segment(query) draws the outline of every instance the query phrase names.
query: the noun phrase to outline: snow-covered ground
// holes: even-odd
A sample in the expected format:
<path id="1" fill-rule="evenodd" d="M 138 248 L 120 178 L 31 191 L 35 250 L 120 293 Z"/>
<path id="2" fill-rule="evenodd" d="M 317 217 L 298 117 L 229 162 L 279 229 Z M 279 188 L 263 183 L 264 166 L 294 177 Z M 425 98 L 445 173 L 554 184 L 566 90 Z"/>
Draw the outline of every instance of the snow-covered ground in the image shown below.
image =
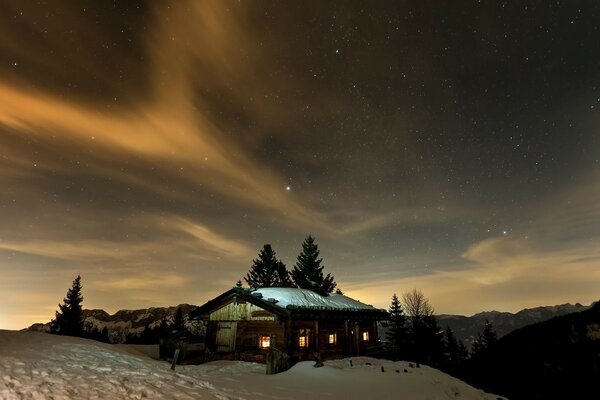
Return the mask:
<path id="1" fill-rule="evenodd" d="M 428 367 L 412 368 L 405 362 L 394 362 L 364 357 L 353 357 L 351 367 L 349 359 L 329 361 L 322 368 L 315 368 L 313 362 L 301 362 L 286 372 L 276 375 L 265 375 L 265 365 L 244 362 L 218 361 L 196 366 L 179 366 L 172 372 L 168 363 L 153 360 L 132 349 L 78 338 L 58 336 L 37 332 L 0 331 L 0 400 L 21 399 L 245 399 L 491 399 L 496 400 L 497 396 L 487 394 L 437 370 Z"/>

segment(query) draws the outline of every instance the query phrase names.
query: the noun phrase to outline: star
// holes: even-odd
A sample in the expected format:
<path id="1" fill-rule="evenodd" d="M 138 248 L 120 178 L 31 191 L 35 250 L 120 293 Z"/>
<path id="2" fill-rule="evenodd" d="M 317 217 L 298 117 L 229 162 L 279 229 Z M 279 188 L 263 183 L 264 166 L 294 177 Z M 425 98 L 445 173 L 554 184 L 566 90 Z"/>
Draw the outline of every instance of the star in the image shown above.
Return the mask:
<path id="1" fill-rule="evenodd" d="M 291 192 L 291 187 L 289 186 L 287 186 L 286 185 L 285 190 L 289 192 L 290 190 Z"/>

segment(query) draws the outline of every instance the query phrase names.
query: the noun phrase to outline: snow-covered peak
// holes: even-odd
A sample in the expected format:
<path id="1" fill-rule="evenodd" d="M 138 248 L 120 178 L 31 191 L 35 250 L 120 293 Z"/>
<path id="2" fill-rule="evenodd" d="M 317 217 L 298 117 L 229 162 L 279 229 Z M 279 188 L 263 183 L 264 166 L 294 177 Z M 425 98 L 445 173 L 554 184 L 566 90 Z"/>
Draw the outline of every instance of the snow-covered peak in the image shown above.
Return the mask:
<path id="1" fill-rule="evenodd" d="M 286 288 L 272 287 L 270 288 L 262 288 L 252 291 L 253 295 L 259 294 L 263 300 L 268 300 L 273 299 L 276 305 L 283 308 L 299 308 L 322 309 L 357 310 L 376 310 L 373 306 L 365 304 L 346 296 L 334 293 L 327 296 L 323 296 L 310 290 L 295 288 Z"/>

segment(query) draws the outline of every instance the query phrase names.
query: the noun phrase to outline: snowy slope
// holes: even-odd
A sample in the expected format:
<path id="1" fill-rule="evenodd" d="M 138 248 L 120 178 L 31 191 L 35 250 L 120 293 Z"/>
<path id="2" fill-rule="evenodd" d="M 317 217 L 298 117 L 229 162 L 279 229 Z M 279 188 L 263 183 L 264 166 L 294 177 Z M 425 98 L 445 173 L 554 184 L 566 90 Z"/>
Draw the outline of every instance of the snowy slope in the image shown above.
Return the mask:
<path id="1" fill-rule="evenodd" d="M 487 394 L 439 371 L 428 367 L 412 368 L 407 363 L 386 361 L 363 357 L 352 358 L 353 367 L 348 359 L 326 362 L 324 367 L 314 369 L 313 362 L 301 362 L 288 371 L 277 375 L 265 376 L 265 365 L 231 361 L 219 361 L 197 366 L 179 366 L 172 372 L 168 363 L 153 360 L 123 349 L 126 345 L 117 346 L 78 338 L 56 336 L 37 332 L 0 331 L 0 398 L 8 400 L 19 399 L 180 399 L 348 399 L 498 399 L 493 395 Z M 382 364 L 385 372 L 381 372 Z"/>

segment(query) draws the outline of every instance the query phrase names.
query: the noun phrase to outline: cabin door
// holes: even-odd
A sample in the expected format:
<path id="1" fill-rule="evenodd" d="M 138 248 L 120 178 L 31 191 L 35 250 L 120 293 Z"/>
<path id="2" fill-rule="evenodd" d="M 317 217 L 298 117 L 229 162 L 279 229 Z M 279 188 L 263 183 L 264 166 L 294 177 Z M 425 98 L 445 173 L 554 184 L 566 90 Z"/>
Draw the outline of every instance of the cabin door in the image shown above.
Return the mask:
<path id="1" fill-rule="evenodd" d="M 219 321 L 217 327 L 216 338 L 217 352 L 230 352 L 234 351 L 235 345 L 236 330 L 237 324 L 236 322 L 223 322 Z"/>

